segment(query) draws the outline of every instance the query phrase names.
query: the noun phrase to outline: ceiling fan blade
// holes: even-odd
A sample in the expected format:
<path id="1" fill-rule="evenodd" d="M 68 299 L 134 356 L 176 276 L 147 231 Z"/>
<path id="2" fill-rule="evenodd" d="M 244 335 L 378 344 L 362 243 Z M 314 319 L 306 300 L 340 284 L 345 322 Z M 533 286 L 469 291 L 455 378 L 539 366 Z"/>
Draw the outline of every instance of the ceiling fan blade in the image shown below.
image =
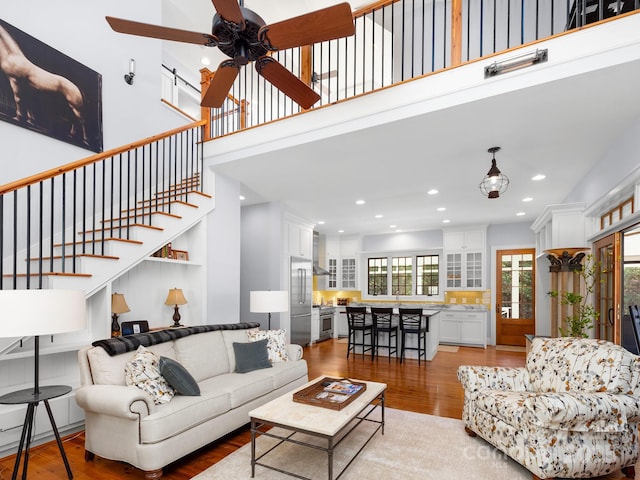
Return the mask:
<path id="1" fill-rule="evenodd" d="M 237 0 L 212 0 L 213 5 L 216 11 L 224 20 L 237 24 L 244 24 L 244 18 L 242 12 L 240 8 Z"/>
<path id="2" fill-rule="evenodd" d="M 317 102 L 321 97 L 292 73 L 278 62 L 271 57 L 263 56 L 256 61 L 256 71 L 266 79 L 303 108 L 307 109 Z"/>
<path id="3" fill-rule="evenodd" d="M 166 40 L 204 45 L 209 46 L 216 46 L 218 42 L 216 38 L 210 34 L 195 32 L 160 26 L 107 16 L 106 20 L 115 32 L 122 33 Z"/>
<path id="4" fill-rule="evenodd" d="M 349 3 L 343 3 L 269 25 L 262 26 L 257 37 L 271 50 L 281 50 L 304 45 L 308 45 L 327 40 L 353 35 L 355 30 L 351 9 Z"/>
<path id="5" fill-rule="evenodd" d="M 215 108 L 220 108 L 227 96 L 239 72 L 239 68 L 234 64 L 232 60 L 226 60 L 221 63 L 215 73 L 213 79 L 206 92 L 201 102 L 201 106 Z"/>

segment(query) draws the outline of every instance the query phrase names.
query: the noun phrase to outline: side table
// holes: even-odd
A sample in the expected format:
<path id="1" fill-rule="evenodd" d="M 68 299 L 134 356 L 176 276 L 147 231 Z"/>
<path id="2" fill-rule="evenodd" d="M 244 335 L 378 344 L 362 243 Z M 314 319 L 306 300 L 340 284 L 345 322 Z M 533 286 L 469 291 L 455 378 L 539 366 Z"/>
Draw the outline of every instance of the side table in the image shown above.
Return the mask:
<path id="1" fill-rule="evenodd" d="M 24 449 L 24 459 L 22 473 L 22 480 L 26 480 L 29 456 L 29 452 L 32 434 L 35 421 L 35 409 L 40 402 L 44 403 L 67 473 L 69 480 L 73 477 L 53 415 L 49 404 L 49 400 L 69 393 L 73 389 L 69 386 L 59 385 L 39 387 L 35 392 L 33 388 L 17 391 L 0 396 L 0 404 L 9 405 L 28 404 L 27 410 L 15 462 L 12 476 L 12 480 L 16 480 L 19 470 L 21 457 Z"/>

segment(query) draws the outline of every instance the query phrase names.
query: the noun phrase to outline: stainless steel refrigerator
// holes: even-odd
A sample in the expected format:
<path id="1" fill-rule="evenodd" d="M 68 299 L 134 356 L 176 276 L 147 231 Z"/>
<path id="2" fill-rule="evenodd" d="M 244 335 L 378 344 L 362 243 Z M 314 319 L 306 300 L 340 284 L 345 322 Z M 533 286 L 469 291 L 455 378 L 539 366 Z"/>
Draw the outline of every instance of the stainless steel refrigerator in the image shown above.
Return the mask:
<path id="1" fill-rule="evenodd" d="M 312 283 L 312 260 L 298 257 L 291 257 L 290 264 L 290 321 L 291 343 L 303 346 L 310 344 L 311 340 Z"/>

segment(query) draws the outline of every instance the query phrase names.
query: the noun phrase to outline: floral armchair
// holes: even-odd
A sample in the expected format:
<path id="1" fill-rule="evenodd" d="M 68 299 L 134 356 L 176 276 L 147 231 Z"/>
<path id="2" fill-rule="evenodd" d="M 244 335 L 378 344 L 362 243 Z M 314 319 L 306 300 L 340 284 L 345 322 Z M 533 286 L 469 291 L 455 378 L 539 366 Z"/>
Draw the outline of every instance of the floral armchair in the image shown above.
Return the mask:
<path id="1" fill-rule="evenodd" d="M 628 478 L 635 478 L 634 466 L 638 458 L 638 423 L 640 419 L 640 358 L 617 345 L 599 339 L 563 338 L 534 338 L 524 368 L 459 366 L 458 377 L 464 388 L 463 420 L 467 434 L 478 435 L 531 471 L 534 479 L 565 478 L 590 478 L 621 470 Z"/>

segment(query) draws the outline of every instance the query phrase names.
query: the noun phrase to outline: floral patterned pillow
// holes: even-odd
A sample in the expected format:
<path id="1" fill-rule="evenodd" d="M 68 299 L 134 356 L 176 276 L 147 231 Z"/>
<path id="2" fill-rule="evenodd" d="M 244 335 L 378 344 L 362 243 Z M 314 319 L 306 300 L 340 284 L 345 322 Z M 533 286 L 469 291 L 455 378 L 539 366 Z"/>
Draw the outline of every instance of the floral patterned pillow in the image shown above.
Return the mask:
<path id="1" fill-rule="evenodd" d="M 167 403 L 171 401 L 175 394 L 174 390 L 168 383 L 160 373 L 159 364 L 159 360 L 155 354 L 141 345 L 136 352 L 132 360 L 125 365 L 125 376 L 126 384 L 135 386 L 139 388 L 152 396 L 155 404 Z"/>
<path id="2" fill-rule="evenodd" d="M 247 330 L 247 334 L 250 342 L 254 342 L 263 339 L 267 339 L 268 358 L 271 363 L 285 362 L 289 361 L 289 358 L 286 343 L 286 331 L 282 329 L 265 331 L 256 329 Z"/>

